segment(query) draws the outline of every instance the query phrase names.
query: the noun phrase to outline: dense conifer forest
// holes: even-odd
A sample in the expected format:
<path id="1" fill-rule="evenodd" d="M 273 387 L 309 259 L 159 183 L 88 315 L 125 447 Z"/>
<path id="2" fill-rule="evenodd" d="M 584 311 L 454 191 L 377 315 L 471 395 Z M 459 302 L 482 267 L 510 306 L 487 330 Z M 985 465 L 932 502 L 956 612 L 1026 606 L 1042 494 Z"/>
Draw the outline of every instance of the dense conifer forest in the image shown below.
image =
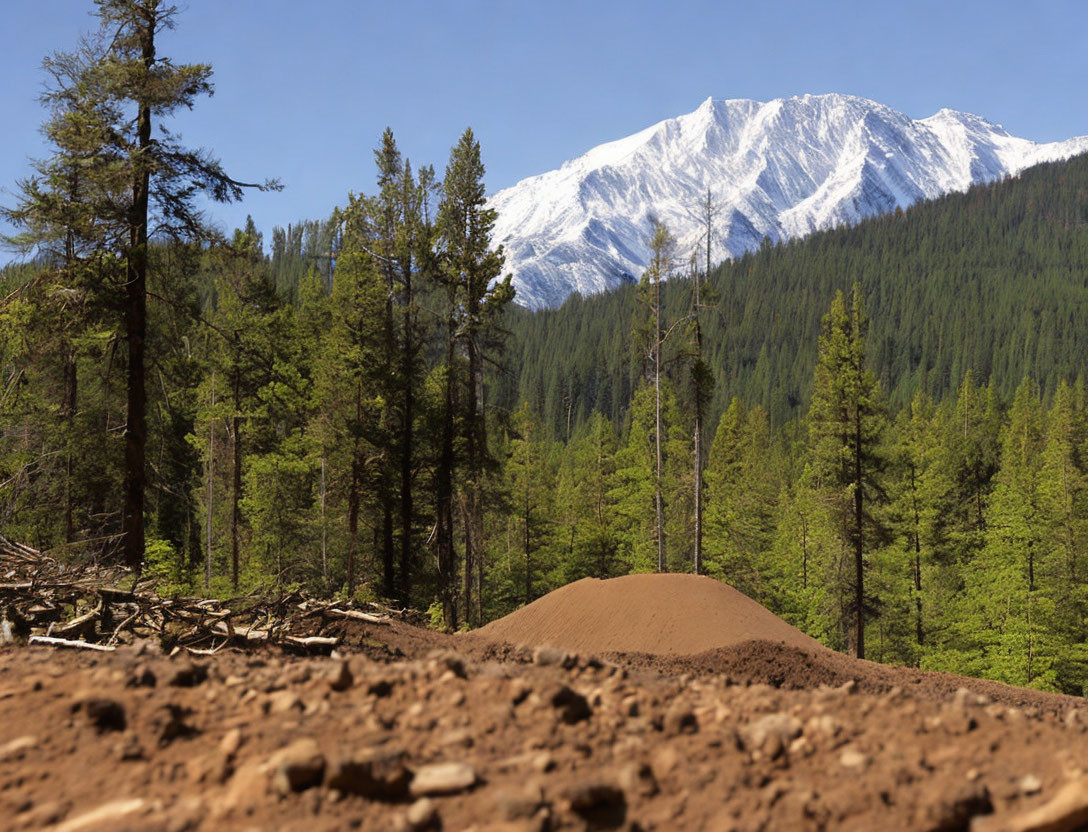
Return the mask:
<path id="1" fill-rule="evenodd" d="M 328 217 L 273 230 L 269 248 L 252 222 L 224 238 L 205 223 L 192 198 L 238 199 L 244 189 L 208 155 L 145 140 L 152 123 L 210 90 L 209 67 L 163 63 L 155 54 L 156 4 L 102 1 L 102 26 L 121 35 L 48 60 L 56 85 L 45 127 L 53 148 L 5 210 L 27 259 L 0 271 L 0 534 L 75 560 L 124 559 L 158 577 L 162 593 L 234 595 L 260 589 L 369 596 L 430 610 L 436 624 L 477 626 L 574 579 L 693 568 L 730 583 L 834 648 L 878 659 L 1081 694 L 1088 669 L 1088 411 L 1088 158 L 1041 166 L 1020 177 L 751 254 L 703 275 L 659 227 L 654 262 L 638 285 L 534 314 L 518 309 L 492 229 L 480 143 L 466 129 L 441 170 L 404 159 L 388 129 L 374 152 L 375 175 Z"/>

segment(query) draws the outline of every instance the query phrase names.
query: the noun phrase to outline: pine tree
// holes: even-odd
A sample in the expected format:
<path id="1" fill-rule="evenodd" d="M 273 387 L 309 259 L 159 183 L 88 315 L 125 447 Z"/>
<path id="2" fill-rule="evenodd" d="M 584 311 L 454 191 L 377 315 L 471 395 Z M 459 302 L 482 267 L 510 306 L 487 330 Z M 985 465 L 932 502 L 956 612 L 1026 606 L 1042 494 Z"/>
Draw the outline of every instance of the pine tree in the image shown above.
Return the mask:
<path id="1" fill-rule="evenodd" d="M 226 175 L 219 162 L 205 152 L 187 150 L 165 128 L 153 139 L 154 127 L 212 91 L 210 66 L 199 64 L 175 64 L 156 53 L 156 37 L 173 26 L 176 9 L 157 0 L 96 0 L 100 31 L 76 53 L 58 54 L 47 62 L 57 86 L 45 98 L 57 113 L 46 129 L 57 149 L 52 159 L 38 165 L 38 174 L 21 187 L 21 200 L 12 215 L 25 230 L 24 243 L 48 245 L 62 235 L 69 260 L 84 254 L 102 269 L 100 281 L 121 287 L 121 321 L 127 344 L 124 482 L 121 521 L 123 556 L 128 565 L 139 567 L 143 560 L 147 438 L 145 368 L 149 234 L 152 218 L 161 233 L 182 239 L 210 239 L 213 235 L 203 221 L 195 200 L 202 195 L 218 201 L 238 200 L 247 186 Z M 75 175 L 76 164 L 85 175 Z M 276 182 L 259 187 L 276 188 Z"/>
<path id="2" fill-rule="evenodd" d="M 865 621 L 868 606 L 865 588 L 866 553 L 873 543 L 866 535 L 867 530 L 878 530 L 871 511 L 872 503 L 882 496 L 875 477 L 880 467 L 879 442 L 883 424 L 883 408 L 878 380 L 866 364 L 867 319 L 860 286 L 855 283 L 849 307 L 842 293 L 837 293 L 823 324 L 809 416 L 815 468 L 836 507 L 842 535 L 853 553 L 853 573 L 848 583 L 851 599 L 848 609 L 852 620 L 852 652 L 859 658 L 865 658 Z"/>
<path id="3" fill-rule="evenodd" d="M 443 196 L 438 212 L 439 261 L 443 280 L 449 289 L 447 363 L 448 385 L 453 383 L 453 349 L 460 343 L 467 357 L 464 421 L 466 487 L 464 491 L 463 523 L 465 547 L 463 604 L 465 618 L 480 623 L 483 567 L 483 509 L 489 457 L 485 403 L 484 369 L 488 351 L 500 345 L 506 333 L 498 326 L 502 310 L 515 297 L 509 275 L 499 282 L 503 261 L 502 247 L 491 249 L 491 233 L 495 223 L 495 210 L 487 208 L 480 146 L 471 129 L 466 130 L 451 153 L 443 184 Z M 448 389 L 441 463 L 439 504 L 451 504 L 452 444 L 453 395 Z M 439 510 L 450 512 L 448 518 L 440 519 L 438 532 L 443 538 L 452 537 L 452 505 Z M 439 548 L 447 559 L 452 552 L 452 538 L 439 541 Z M 450 579 L 450 562 L 446 562 L 445 579 Z M 473 617 L 474 587 L 476 612 Z"/>

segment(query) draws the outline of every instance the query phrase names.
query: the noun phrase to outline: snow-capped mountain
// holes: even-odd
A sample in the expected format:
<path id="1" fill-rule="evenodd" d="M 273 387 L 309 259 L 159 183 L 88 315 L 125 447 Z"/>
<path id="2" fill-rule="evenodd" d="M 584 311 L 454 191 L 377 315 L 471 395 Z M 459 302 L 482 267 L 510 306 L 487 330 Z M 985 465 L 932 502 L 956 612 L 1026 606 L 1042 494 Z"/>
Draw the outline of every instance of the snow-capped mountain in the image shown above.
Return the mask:
<path id="1" fill-rule="evenodd" d="M 505 245 L 507 271 L 513 273 L 518 303 L 534 308 L 559 305 L 572 291 L 594 294 L 640 276 L 648 261 L 648 240 L 653 218 L 665 223 L 677 240 L 677 260 L 686 265 L 702 234 L 698 213 L 708 187 L 717 210 L 712 252 L 714 262 L 757 248 L 762 240 L 796 237 L 1016 173 L 1032 165 L 1088 152 L 1088 136 L 1044 145 L 1012 136 L 1000 126 L 974 115 L 946 109 L 919 121 L 871 100 L 830 93 L 766 101 L 708 99 L 693 113 L 666 120 L 624 139 L 604 144 L 553 171 L 529 178 L 495 194 L 489 202 L 499 213 L 492 241 Z"/>

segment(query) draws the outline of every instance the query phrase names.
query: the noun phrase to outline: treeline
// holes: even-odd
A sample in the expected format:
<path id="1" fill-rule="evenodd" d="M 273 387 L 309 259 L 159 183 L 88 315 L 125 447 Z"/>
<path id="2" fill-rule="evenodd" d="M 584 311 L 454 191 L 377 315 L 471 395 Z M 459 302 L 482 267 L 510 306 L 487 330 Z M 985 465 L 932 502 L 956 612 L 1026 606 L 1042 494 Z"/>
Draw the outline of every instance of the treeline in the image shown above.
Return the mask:
<path id="1" fill-rule="evenodd" d="M 112 33 L 104 51 L 56 59 L 59 87 L 46 130 L 55 146 L 7 213 L 36 260 L 0 271 L 0 532 L 71 559 L 123 558 L 158 577 L 162 592 L 232 594 L 270 588 L 373 597 L 425 609 L 447 626 L 479 625 L 572 580 L 662 569 L 703 572 L 727 581 L 833 647 L 873 658 L 1081 694 L 1088 669 L 1088 392 L 1081 376 L 1085 290 L 1082 198 L 1088 168 L 1082 159 L 807 241 L 765 249 L 712 275 L 667 280 L 677 256 L 666 229 L 654 229 L 654 260 L 637 287 L 535 315 L 510 310 L 513 290 L 489 238 L 496 217 L 486 206 L 480 146 L 468 130 L 453 148 L 441 182 L 431 167 L 412 168 L 387 130 L 374 154 L 377 176 L 371 195 L 353 195 L 330 219 L 274 231 L 269 257 L 252 222 L 224 240 L 205 226 L 191 201 L 202 182 L 224 199 L 241 189 L 208 156 L 118 133 L 112 120 L 133 103 L 162 114 L 166 72 L 188 96 L 207 90 L 207 67 L 147 67 L 145 47 L 162 22 L 158 3 L 103 0 L 99 7 Z M 703 210 L 713 234 L 713 204 Z"/>
<path id="2" fill-rule="evenodd" d="M 716 419 L 733 397 L 762 406 L 776 426 L 803 414 L 808 406 L 820 322 L 836 292 L 861 283 L 873 322 L 869 348 L 891 407 L 905 408 L 920 390 L 939 400 L 952 394 L 968 369 L 983 379 L 993 378 L 1002 397 L 1010 399 L 1023 376 L 1035 377 L 1044 393 L 1051 396 L 1062 379 L 1074 378 L 1088 357 L 1088 155 L 1064 162 L 1041 165 L 1005 180 L 918 204 L 909 209 L 759 250 L 715 269 L 708 282 L 719 298 L 716 310 L 704 318 L 704 338 L 716 383 L 708 417 Z M 594 297 L 572 296 L 561 308 L 533 313 L 512 307 L 506 325 L 514 335 L 504 375 L 496 379 L 498 402 L 512 409 L 524 398 L 540 410 L 550 428 L 562 436 L 599 411 L 620 429 L 639 376 L 627 343 L 638 287 L 628 286 Z M 680 267 L 664 289 L 664 306 L 668 321 L 688 313 L 691 291 L 687 262 L 692 252 L 677 252 Z"/>

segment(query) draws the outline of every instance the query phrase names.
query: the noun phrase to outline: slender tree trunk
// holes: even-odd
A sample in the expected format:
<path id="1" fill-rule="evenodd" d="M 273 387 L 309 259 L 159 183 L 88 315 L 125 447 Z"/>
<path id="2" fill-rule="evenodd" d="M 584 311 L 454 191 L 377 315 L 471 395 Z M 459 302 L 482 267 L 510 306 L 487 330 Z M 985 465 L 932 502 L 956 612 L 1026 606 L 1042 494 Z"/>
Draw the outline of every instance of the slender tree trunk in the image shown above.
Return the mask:
<path id="1" fill-rule="evenodd" d="M 864 620 L 864 556 L 863 510 L 862 447 L 861 408 L 855 405 L 854 420 L 854 509 L 854 549 L 855 571 L 855 600 L 856 658 L 865 659 Z"/>
<path id="2" fill-rule="evenodd" d="M 694 275 L 696 360 L 698 369 L 695 381 L 695 393 L 694 454 L 695 541 L 694 558 L 694 571 L 696 575 L 702 574 L 703 534 L 703 455 L 702 447 L 703 411 L 702 348 L 701 328 L 699 318 L 699 276 L 697 270 Z"/>
<path id="3" fill-rule="evenodd" d="M 240 504 L 242 489 L 242 462 L 241 407 L 241 386 L 240 371 L 236 368 L 234 372 L 233 385 L 233 404 L 232 427 L 233 440 L 232 518 L 231 524 L 232 548 L 232 587 L 236 592 L 239 588 L 240 534 L 241 515 Z"/>
<path id="4" fill-rule="evenodd" d="M 387 492 L 384 496 L 382 502 L 382 542 L 383 564 L 383 594 L 386 599 L 392 599 L 396 597 L 395 562 L 394 521 L 393 512 L 392 495 Z"/>
<path id="5" fill-rule="evenodd" d="M 64 389 L 62 409 L 66 429 L 65 490 L 65 539 L 68 544 L 75 541 L 73 509 L 73 445 L 75 433 L 75 418 L 77 407 L 77 367 L 75 349 L 69 345 L 67 350 L 63 369 L 64 381 Z"/>
<path id="6" fill-rule="evenodd" d="M 919 647 L 924 645 L 922 587 L 921 577 L 920 538 L 920 518 L 917 494 L 916 472 L 912 464 L 911 469 L 911 484 L 914 515 L 914 579 L 916 626 L 916 640 Z"/>
<path id="7" fill-rule="evenodd" d="M 322 580 L 326 593 L 329 588 L 329 582 L 327 556 L 327 527 L 326 494 L 327 490 L 326 479 L 326 458 L 324 453 L 321 458 L 320 491 L 321 533 L 321 550 Z"/>
<path id="8" fill-rule="evenodd" d="M 351 478 L 348 496 L 348 537 L 346 559 L 346 579 L 347 593 L 349 600 L 354 596 L 355 586 L 356 556 L 358 533 L 360 502 L 359 492 L 361 472 L 359 462 L 359 452 L 357 447 L 353 454 L 351 469 Z"/>
<path id="9" fill-rule="evenodd" d="M 807 516 L 801 513 L 802 533 L 802 547 L 803 589 L 807 589 L 808 565 Z"/>
<path id="10" fill-rule="evenodd" d="M 133 200 L 130 217 L 130 243 L 126 258 L 126 298 L 125 329 L 129 348 L 127 374 L 127 412 L 125 438 L 125 461 L 124 502 L 122 514 L 123 558 L 127 566 L 142 569 L 145 544 L 144 511 L 146 480 L 145 464 L 146 446 L 146 398 L 144 364 L 146 329 L 146 286 L 148 259 L 148 220 L 150 181 L 149 153 L 152 135 L 151 105 L 145 101 L 140 103 L 137 114 L 138 159 L 132 193 Z M 154 38 L 157 12 L 153 9 L 148 9 L 149 18 L 141 31 L 143 68 L 150 74 L 155 58 Z"/>
<path id="11" fill-rule="evenodd" d="M 403 606 L 409 606 L 412 590 L 412 579 L 415 567 L 412 546 L 412 529 L 414 510 L 413 492 L 414 392 L 414 350 L 413 332 L 411 270 L 407 269 L 404 276 L 406 301 L 404 317 L 404 328 L 401 379 L 403 386 L 400 467 L 400 532 L 401 538 L 398 601 Z"/>
<path id="12" fill-rule="evenodd" d="M 655 424 L 655 444 L 656 456 L 655 479 L 655 505 L 658 560 L 658 572 L 667 572 L 662 496 L 662 445 L 661 394 L 660 385 L 662 342 L 660 288 L 661 274 L 655 276 L 654 291 L 655 336 L 654 345 Z"/>
<path id="13" fill-rule="evenodd" d="M 207 462 L 206 538 L 205 547 L 205 566 L 204 585 L 205 589 L 209 589 L 211 580 L 213 552 L 212 547 L 212 540 L 214 505 L 214 465 L 215 449 L 214 416 L 209 421 L 209 440 Z M 214 413 L 215 401 L 215 375 L 213 370 L 211 377 L 211 406 Z"/>
<path id="14" fill-rule="evenodd" d="M 531 511 L 530 492 L 527 465 L 526 476 L 526 483 L 524 497 L 524 548 L 526 573 L 525 578 L 525 605 L 529 604 L 532 599 L 532 568 L 530 542 L 531 538 Z"/>
<path id="15" fill-rule="evenodd" d="M 454 401 L 453 391 L 454 358 L 456 323 L 451 313 L 448 323 L 446 351 L 446 372 L 443 406 L 441 444 L 435 477 L 436 489 L 436 543 L 440 588 L 445 625 L 453 630 L 457 628 L 458 620 L 455 591 L 452 488 L 453 467 Z"/>

